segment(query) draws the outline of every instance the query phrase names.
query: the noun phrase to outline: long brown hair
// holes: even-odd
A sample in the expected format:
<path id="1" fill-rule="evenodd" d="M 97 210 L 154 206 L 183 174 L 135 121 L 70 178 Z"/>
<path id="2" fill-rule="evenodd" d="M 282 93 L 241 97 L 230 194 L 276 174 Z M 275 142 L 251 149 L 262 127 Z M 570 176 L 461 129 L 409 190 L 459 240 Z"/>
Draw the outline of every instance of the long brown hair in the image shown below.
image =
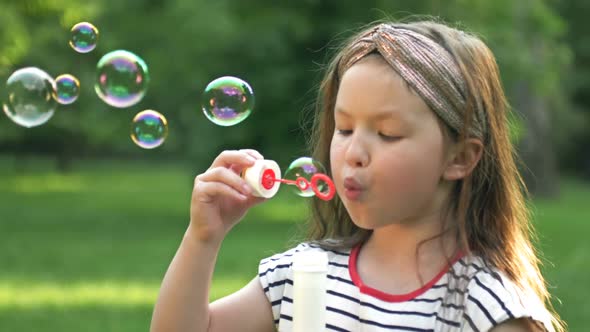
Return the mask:
<path id="1" fill-rule="evenodd" d="M 446 49 L 452 56 L 466 82 L 467 102 L 464 117 L 464 128 L 459 132 L 448 127 L 447 131 L 451 133 L 454 141 L 460 142 L 466 139 L 476 111 L 483 110 L 487 120 L 487 129 L 484 139 L 484 150 L 481 160 L 470 175 L 457 182 L 449 200 L 448 213 L 453 214 L 458 240 L 463 251 L 480 257 L 491 266 L 502 271 L 523 290 L 531 290 L 541 298 L 553 314 L 552 321 L 557 331 L 564 331 L 564 324 L 553 309 L 545 282 L 539 267 L 541 263 L 532 241 L 536 239 L 526 199 L 528 193 L 517 166 L 517 157 L 510 138 L 507 118 L 510 111 L 500 79 L 499 71 L 494 55 L 481 39 L 473 35 L 434 21 L 421 21 L 409 23 L 389 23 L 395 27 L 403 27 L 428 37 Z M 351 56 L 351 45 L 373 29 L 373 24 L 348 39 L 329 64 L 320 86 L 310 144 L 313 158 L 324 164 L 329 173 L 331 168 L 329 154 L 331 140 L 334 132 L 334 108 L 340 82 L 338 66 L 342 58 Z M 329 202 L 312 200 L 308 239 L 336 249 L 349 248 L 367 240 L 372 231 L 359 228 L 352 221 L 341 201 L 337 197 Z"/>

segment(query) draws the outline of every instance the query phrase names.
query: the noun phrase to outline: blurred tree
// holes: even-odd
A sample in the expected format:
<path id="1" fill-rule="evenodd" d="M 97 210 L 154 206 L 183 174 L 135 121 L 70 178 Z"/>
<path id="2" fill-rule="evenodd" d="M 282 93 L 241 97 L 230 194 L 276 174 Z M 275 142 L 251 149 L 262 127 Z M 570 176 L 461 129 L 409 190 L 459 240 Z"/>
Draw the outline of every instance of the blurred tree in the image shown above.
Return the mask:
<path id="1" fill-rule="evenodd" d="M 590 25 L 587 15 L 590 10 L 590 2 L 582 0 L 575 0 L 571 1 L 556 1 L 556 6 L 569 25 L 567 36 L 567 40 L 572 49 L 573 57 L 573 62 L 568 71 L 563 74 L 563 82 L 572 101 L 573 115 L 560 121 L 565 123 L 560 127 L 569 131 L 568 135 L 560 135 L 556 138 L 560 147 L 562 164 L 566 169 L 585 176 L 590 179 L 590 52 L 590 35 L 586 32 L 590 31 Z"/>
<path id="2" fill-rule="evenodd" d="M 220 150 L 253 146 L 285 168 L 292 159 L 305 154 L 306 131 L 309 127 L 308 111 L 312 108 L 323 66 L 338 43 L 364 24 L 383 18 L 402 19 L 423 14 L 436 16 L 481 35 L 497 56 L 508 95 L 522 122 L 520 150 L 530 171 L 527 182 L 533 191 L 545 193 L 555 192 L 555 147 L 550 140 L 556 136 L 567 145 L 571 140 L 568 126 L 572 117 L 562 82 L 568 61 L 568 49 L 562 41 L 566 23 L 547 5 L 550 0 L 535 0 L 526 2 L 473 0 L 366 1 L 338 0 L 302 0 L 295 2 L 220 0 L 216 1 L 194 0 L 149 1 L 143 0 L 103 0 L 90 3 L 82 0 L 38 0 L 0 4 L 0 80 L 16 69 L 31 65 L 41 67 L 54 76 L 68 72 L 80 78 L 82 86 L 80 99 L 70 106 L 60 106 L 54 117 L 42 128 L 25 129 L 17 126 L 5 117 L 0 120 L 0 151 L 23 152 L 29 145 L 66 160 L 76 155 L 188 160 L 194 168 L 205 168 Z M 125 49 L 140 55 L 149 65 L 151 80 L 148 94 L 139 104 L 127 109 L 116 109 L 105 104 L 94 94 L 95 65 L 102 55 L 116 49 Z M 255 109 L 248 120 L 232 127 L 218 127 L 209 122 L 201 113 L 201 93 L 209 81 L 224 75 L 238 76 L 253 85 L 256 101 Z M 169 119 L 170 133 L 166 143 L 156 150 L 143 150 L 133 145 L 129 137 L 129 124 L 134 115 L 144 109 L 156 109 Z M 89 54 L 78 54 L 67 46 L 70 26 L 80 21 L 92 21 L 100 30 L 99 46 Z"/>
<path id="3" fill-rule="evenodd" d="M 3 47 L 0 51 L 0 78 L 4 83 L 11 72 L 19 68 L 31 66 L 39 67 L 55 77 L 65 71 L 65 64 L 71 61 L 68 57 L 68 47 L 69 29 L 73 23 L 95 15 L 99 11 L 95 5 L 76 0 L 38 1 L 8 1 L 0 2 L 0 43 Z M 17 126 L 4 116 L 0 121 L 0 149 L 5 152 L 13 153 L 20 159 L 29 154 L 42 154 L 56 157 L 58 167 L 64 170 L 69 169 L 72 151 L 87 146 L 86 141 L 87 134 L 78 127 L 75 121 L 79 114 L 71 111 L 66 118 L 59 109 L 52 119 L 45 125 L 39 128 L 29 129 Z M 5 100 L 4 90 L 0 89 L 0 101 Z M 71 66 L 67 70 L 78 76 L 76 69 Z"/>

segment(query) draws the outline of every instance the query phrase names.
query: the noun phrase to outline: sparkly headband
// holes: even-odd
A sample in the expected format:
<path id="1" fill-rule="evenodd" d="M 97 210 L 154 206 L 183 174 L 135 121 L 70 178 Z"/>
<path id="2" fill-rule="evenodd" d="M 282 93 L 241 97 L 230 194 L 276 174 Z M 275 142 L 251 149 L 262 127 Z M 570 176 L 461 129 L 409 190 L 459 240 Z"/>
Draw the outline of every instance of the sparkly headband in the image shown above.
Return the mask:
<path id="1" fill-rule="evenodd" d="M 448 51 L 431 39 L 423 35 L 408 29 L 384 24 L 380 24 L 352 44 L 346 54 L 341 60 L 338 67 L 338 74 L 341 78 L 345 71 L 362 58 L 374 51 L 378 51 L 388 63 L 422 98 L 426 103 L 445 123 L 458 132 L 462 131 L 464 122 L 463 117 L 466 107 L 466 84 L 457 65 Z M 478 107 L 470 134 L 483 139 L 486 129 L 484 110 Z"/>

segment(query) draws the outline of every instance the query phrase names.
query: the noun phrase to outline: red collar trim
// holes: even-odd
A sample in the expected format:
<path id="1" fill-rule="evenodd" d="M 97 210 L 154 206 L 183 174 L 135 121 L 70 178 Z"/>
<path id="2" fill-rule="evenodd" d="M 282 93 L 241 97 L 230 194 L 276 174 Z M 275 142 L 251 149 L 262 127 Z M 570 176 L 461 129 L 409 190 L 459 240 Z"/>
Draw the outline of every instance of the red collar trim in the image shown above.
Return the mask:
<path id="1" fill-rule="evenodd" d="M 403 294 L 390 294 L 371 287 L 364 284 L 359 275 L 357 269 L 357 261 L 361 246 L 361 243 L 353 248 L 349 257 L 349 273 L 353 282 L 359 289 L 361 293 L 366 294 L 381 300 L 388 302 L 402 302 L 411 300 L 424 293 L 437 283 L 448 271 L 451 266 L 464 256 L 461 251 L 451 260 L 450 264 L 446 266 L 431 280 L 423 286 L 409 293 Z"/>

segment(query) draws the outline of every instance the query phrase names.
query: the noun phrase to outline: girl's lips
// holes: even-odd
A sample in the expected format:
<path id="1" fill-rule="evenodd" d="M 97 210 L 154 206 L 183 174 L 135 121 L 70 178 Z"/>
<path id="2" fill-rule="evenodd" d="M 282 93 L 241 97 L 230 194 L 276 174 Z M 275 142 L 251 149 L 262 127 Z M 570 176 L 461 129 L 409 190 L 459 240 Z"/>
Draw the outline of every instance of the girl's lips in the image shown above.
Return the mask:
<path id="1" fill-rule="evenodd" d="M 346 177 L 344 180 L 344 195 L 347 199 L 352 200 L 358 200 L 360 197 L 363 191 L 362 187 L 358 181 L 351 177 Z"/>
<path id="2" fill-rule="evenodd" d="M 347 199 L 352 201 L 359 200 L 362 193 L 362 190 L 358 189 L 353 189 L 345 188 L 344 191 L 344 195 Z"/>

